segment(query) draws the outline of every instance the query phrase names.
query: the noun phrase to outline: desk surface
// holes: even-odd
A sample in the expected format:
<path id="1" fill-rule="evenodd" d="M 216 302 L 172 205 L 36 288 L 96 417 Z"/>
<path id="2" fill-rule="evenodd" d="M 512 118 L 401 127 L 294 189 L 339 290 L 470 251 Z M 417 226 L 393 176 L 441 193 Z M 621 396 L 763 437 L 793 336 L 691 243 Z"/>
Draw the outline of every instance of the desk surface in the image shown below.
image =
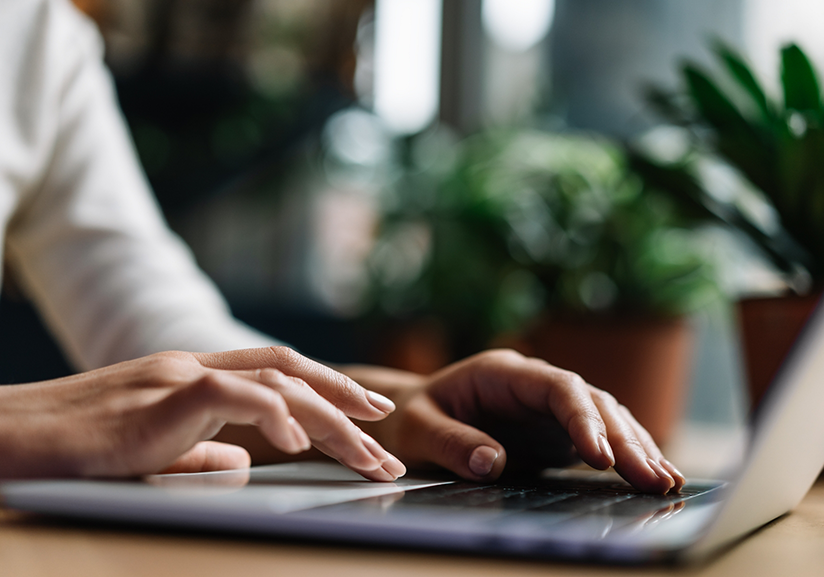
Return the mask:
<path id="1" fill-rule="evenodd" d="M 548 575 L 585 577 L 591 575 L 670 575 L 748 577 L 783 575 L 796 577 L 824 575 L 824 482 L 819 482 L 794 513 L 766 527 L 710 563 L 700 567 L 681 569 L 656 567 L 640 570 L 501 559 L 477 558 L 447 554 L 291 543 L 254 539 L 249 540 L 181 533 L 155 533 L 144 530 L 95 526 L 81 526 L 0 510 L 0 574 L 4 577 L 50 577 L 55 575 L 87 577 L 193 575 L 200 577 L 238 575 L 245 577 L 280 575 L 326 575 L 338 577 L 371 577 L 433 575 L 484 577 Z"/>

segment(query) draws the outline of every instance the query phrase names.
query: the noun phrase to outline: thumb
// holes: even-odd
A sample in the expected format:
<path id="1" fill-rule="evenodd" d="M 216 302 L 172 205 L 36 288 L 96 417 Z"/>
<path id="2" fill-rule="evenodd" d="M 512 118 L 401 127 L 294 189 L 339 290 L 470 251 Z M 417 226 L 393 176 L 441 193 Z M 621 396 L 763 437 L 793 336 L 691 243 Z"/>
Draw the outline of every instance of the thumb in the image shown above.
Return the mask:
<path id="1" fill-rule="evenodd" d="M 506 453 L 502 445 L 487 434 L 448 415 L 429 397 L 423 396 L 415 400 L 415 406 L 409 406 L 410 416 L 414 415 L 412 425 L 415 428 L 410 430 L 408 450 L 412 461 L 433 463 L 451 471 L 468 480 L 477 481 L 492 481 L 498 478 L 503 471 L 506 463 Z"/>
<path id="2" fill-rule="evenodd" d="M 234 445 L 212 441 L 204 441 L 196 444 L 189 450 L 179 457 L 161 473 L 165 474 L 176 473 L 194 473 L 249 468 L 251 459 L 249 454 L 244 448 Z"/>

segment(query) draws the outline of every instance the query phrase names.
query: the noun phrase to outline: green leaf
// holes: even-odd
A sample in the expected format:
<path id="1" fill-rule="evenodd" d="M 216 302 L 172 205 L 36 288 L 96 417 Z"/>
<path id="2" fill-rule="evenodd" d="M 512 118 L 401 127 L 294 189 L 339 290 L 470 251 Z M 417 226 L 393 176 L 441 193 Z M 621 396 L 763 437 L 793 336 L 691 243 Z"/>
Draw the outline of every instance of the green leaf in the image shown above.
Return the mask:
<path id="1" fill-rule="evenodd" d="M 752 100 L 761 113 L 765 121 L 770 124 L 775 120 L 776 116 L 774 111 L 763 89 L 753 73 L 741 57 L 728 46 L 720 41 L 715 43 L 715 51 L 722 60 L 732 76 Z"/>
<path id="2" fill-rule="evenodd" d="M 629 168 L 641 176 L 649 186 L 669 192 L 671 197 L 681 205 L 681 209 L 691 216 L 717 222 L 723 223 L 741 231 L 760 247 L 778 269 L 787 272 L 793 270 L 793 260 L 787 258 L 786 252 L 776 248 L 776 239 L 768 235 L 755 224 L 734 205 L 719 203 L 707 195 L 698 180 L 682 166 L 664 166 L 650 160 L 635 151 L 628 150 Z"/>
<path id="3" fill-rule="evenodd" d="M 680 166 L 665 166 L 650 160 L 640 153 L 631 149 L 627 149 L 628 166 L 630 170 L 641 176 L 647 184 L 670 193 L 672 197 L 679 205 L 682 213 L 689 218 L 700 220 L 721 220 L 715 213 L 708 209 L 703 200 L 704 194 L 703 190 L 694 177 Z"/>
<path id="4" fill-rule="evenodd" d="M 706 120 L 710 124 L 721 133 L 752 136 L 756 136 L 754 129 L 749 124 L 738 109 L 732 102 L 716 85 L 711 79 L 694 65 L 686 64 L 683 69 L 689 92 L 701 114 Z"/>
<path id="5" fill-rule="evenodd" d="M 782 49 L 782 79 L 786 108 L 803 112 L 811 111 L 821 115 L 821 96 L 817 76 L 809 60 L 800 48 L 794 44 L 790 44 Z"/>
<path id="6" fill-rule="evenodd" d="M 741 171 L 757 187 L 763 190 L 768 196 L 773 197 L 779 193 L 774 168 L 774 151 L 768 135 L 763 129 L 748 122 L 736 106 L 716 85 L 709 77 L 692 64 L 686 64 L 683 69 L 689 92 L 704 121 L 715 130 L 715 149 Z"/>

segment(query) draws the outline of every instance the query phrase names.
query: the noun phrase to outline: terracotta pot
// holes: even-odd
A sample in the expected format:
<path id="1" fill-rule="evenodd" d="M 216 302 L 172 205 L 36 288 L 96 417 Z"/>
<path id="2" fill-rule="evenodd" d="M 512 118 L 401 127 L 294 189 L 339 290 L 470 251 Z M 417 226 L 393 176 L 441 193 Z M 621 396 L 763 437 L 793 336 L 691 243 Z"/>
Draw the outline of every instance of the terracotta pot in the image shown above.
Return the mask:
<path id="1" fill-rule="evenodd" d="M 451 360 L 451 349 L 447 331 L 443 324 L 434 319 L 429 318 L 416 320 L 385 327 L 380 332 L 380 342 L 376 344 L 377 357 L 376 362 L 381 365 L 422 374 L 429 374 L 448 364 Z"/>
<path id="2" fill-rule="evenodd" d="M 523 352 L 542 358 L 555 365 L 577 372 L 588 382 L 613 394 L 620 403 L 625 404 L 659 444 L 665 445 L 682 414 L 688 380 L 693 336 L 689 326 L 683 319 L 665 320 L 661 319 L 584 317 L 575 319 L 549 320 L 540 324 L 526 339 L 522 345 L 514 345 Z"/>
<path id="3" fill-rule="evenodd" d="M 749 390 L 752 410 L 757 407 L 820 298 L 822 292 L 816 292 L 805 296 L 789 295 L 776 297 L 750 298 L 739 301 L 738 308 L 741 339 L 744 353 L 744 363 Z"/>

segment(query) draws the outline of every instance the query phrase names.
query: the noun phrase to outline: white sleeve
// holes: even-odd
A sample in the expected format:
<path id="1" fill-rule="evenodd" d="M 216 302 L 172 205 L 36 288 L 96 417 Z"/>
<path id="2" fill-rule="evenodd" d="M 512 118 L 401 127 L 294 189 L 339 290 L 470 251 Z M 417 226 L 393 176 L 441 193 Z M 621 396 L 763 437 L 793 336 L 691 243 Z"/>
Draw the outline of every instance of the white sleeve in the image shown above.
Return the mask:
<path id="1" fill-rule="evenodd" d="M 21 90 L 32 125 L 39 128 L 51 122 L 56 128 L 50 141 L 46 168 L 37 186 L 25 195 L 8 229 L 7 256 L 23 285 L 66 352 L 80 369 L 92 368 L 164 350 L 215 351 L 276 344 L 274 340 L 232 319 L 227 305 L 209 279 L 198 269 L 188 248 L 166 227 L 139 165 L 114 96 L 113 84 L 102 62 L 102 44 L 95 28 L 65 0 L 46 0 L 30 42 L 35 49 Z"/>

